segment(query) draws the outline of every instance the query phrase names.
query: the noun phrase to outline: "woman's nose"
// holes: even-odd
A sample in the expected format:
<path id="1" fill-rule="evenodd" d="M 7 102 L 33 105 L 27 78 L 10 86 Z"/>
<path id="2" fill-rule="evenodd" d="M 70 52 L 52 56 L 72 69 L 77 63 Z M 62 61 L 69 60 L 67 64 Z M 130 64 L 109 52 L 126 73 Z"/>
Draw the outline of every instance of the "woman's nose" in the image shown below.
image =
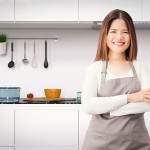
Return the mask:
<path id="1" fill-rule="evenodd" d="M 122 33 L 118 33 L 117 32 L 116 37 L 118 40 L 122 40 L 123 38 L 123 34 Z"/>

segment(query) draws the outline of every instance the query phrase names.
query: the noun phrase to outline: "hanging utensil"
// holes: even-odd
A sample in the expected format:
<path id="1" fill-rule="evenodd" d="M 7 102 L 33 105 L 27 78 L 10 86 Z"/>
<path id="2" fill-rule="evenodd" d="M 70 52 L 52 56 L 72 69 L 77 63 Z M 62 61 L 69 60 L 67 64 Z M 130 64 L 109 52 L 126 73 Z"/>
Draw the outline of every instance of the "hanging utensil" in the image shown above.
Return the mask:
<path id="1" fill-rule="evenodd" d="M 47 53 L 47 40 L 45 40 L 45 57 L 44 64 L 44 68 L 48 68 Z"/>
<path id="2" fill-rule="evenodd" d="M 35 68 L 37 67 L 37 62 L 36 58 L 35 45 L 35 40 L 34 42 L 34 47 L 33 52 L 33 56 L 31 64 L 32 67 Z"/>
<path id="3" fill-rule="evenodd" d="M 8 64 L 9 69 L 10 68 L 14 67 L 15 63 L 14 65 L 13 56 L 13 42 L 11 42 L 11 60 Z"/>
<path id="4" fill-rule="evenodd" d="M 26 42 L 24 42 L 24 59 L 23 57 L 22 61 L 24 64 L 28 64 L 29 62 L 27 58 L 26 57 Z"/>

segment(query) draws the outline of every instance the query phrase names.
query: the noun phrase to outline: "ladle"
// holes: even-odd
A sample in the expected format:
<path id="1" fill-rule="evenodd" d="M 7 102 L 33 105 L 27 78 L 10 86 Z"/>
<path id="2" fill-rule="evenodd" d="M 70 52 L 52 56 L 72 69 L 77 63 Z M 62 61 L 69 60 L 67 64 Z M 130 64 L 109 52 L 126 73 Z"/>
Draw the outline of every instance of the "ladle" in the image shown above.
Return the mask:
<path id="1" fill-rule="evenodd" d="M 13 42 L 11 42 L 11 60 L 8 64 L 9 69 L 10 68 L 14 67 L 15 63 L 14 65 L 13 56 Z"/>
<path id="2" fill-rule="evenodd" d="M 47 40 L 45 40 L 45 57 L 44 64 L 44 68 L 48 68 L 47 53 Z"/>
<path id="3" fill-rule="evenodd" d="M 24 64 L 28 64 L 29 62 L 27 58 L 26 57 L 26 42 L 24 42 L 24 59 L 23 57 L 22 61 Z"/>

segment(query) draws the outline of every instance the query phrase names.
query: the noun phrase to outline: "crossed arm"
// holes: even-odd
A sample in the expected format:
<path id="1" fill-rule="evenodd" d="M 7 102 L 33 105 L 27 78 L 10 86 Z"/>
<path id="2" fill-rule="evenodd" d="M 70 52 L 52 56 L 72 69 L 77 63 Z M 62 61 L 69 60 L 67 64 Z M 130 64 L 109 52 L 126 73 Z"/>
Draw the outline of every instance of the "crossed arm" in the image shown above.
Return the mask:
<path id="1" fill-rule="evenodd" d="M 90 65 L 86 74 L 85 80 L 84 81 L 82 95 L 82 100 L 83 108 L 87 114 L 97 114 L 110 113 L 110 116 L 120 116 L 130 114 L 134 114 L 141 113 L 145 112 L 150 111 L 150 73 L 149 68 L 145 65 L 140 66 L 139 72 L 137 73 L 140 73 L 139 78 L 141 84 L 142 90 L 135 93 L 129 94 L 128 95 L 126 94 L 109 97 L 97 97 L 97 89 L 98 83 L 97 74 L 97 70 L 96 65 L 92 64 L 93 65 Z"/>

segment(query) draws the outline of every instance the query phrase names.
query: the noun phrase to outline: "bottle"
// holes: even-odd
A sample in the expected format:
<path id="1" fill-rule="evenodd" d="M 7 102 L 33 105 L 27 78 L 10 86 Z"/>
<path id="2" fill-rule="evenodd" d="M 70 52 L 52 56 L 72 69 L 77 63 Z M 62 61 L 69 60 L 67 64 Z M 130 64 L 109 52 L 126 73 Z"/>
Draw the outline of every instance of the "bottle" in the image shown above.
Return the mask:
<path id="1" fill-rule="evenodd" d="M 77 94 L 77 103 L 80 104 L 81 104 L 81 96 L 82 92 L 80 91 L 78 91 Z"/>

